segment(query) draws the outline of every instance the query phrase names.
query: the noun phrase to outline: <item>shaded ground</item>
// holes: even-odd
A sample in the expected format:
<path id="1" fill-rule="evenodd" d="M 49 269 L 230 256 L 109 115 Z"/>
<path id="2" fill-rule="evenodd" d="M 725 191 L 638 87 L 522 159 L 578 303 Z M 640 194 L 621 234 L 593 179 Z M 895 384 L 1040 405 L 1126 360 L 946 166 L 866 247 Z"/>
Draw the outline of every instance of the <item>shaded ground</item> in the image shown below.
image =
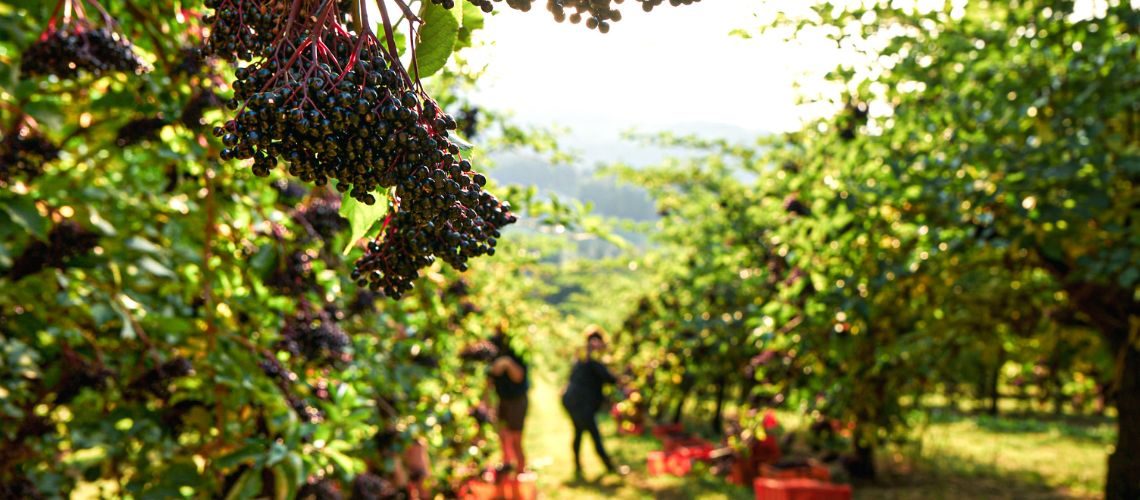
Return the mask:
<path id="1" fill-rule="evenodd" d="M 878 484 L 856 485 L 856 499 L 954 499 L 961 498 L 1020 499 L 1097 498 L 1103 480 L 1106 453 L 1111 439 L 1111 427 L 1106 424 L 1080 429 L 1058 423 L 1038 424 L 944 415 L 924 429 L 922 442 L 881 457 L 884 473 Z M 605 474 L 588 441 L 583 443 L 585 480 L 574 480 L 570 444 L 573 430 L 558 401 L 560 382 L 539 377 L 535 382 L 524 444 L 533 467 L 539 471 L 539 489 L 544 499 L 623 499 L 646 498 L 677 499 L 752 499 L 752 491 L 728 484 L 699 465 L 689 477 L 649 477 L 644 470 L 646 453 L 661 448 L 658 441 L 650 437 L 617 436 L 615 424 L 607 419 L 600 421 L 607 447 L 618 463 L 628 464 L 633 472 L 625 478 Z"/>

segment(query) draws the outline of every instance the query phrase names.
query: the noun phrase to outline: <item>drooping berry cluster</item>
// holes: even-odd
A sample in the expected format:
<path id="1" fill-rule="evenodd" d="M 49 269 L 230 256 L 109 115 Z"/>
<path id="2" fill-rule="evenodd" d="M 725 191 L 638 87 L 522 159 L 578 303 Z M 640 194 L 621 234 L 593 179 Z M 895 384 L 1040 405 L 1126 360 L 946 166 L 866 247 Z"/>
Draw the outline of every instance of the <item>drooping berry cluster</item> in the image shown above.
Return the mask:
<path id="1" fill-rule="evenodd" d="M 317 408 L 308 403 L 306 399 L 294 393 L 293 388 L 298 380 L 298 376 L 283 365 L 275 358 L 270 355 L 265 355 L 259 362 L 259 366 L 264 374 L 271 379 L 281 392 L 284 397 L 289 408 L 296 413 L 301 420 L 311 423 L 315 423 L 323 420 L 323 413 Z"/>
<path id="2" fill-rule="evenodd" d="M 273 32 L 275 39 L 252 56 L 253 63 L 235 71 L 234 99 L 227 104 L 238 115 L 213 131 L 223 141 L 222 159 L 252 159 L 252 173 L 264 177 L 281 161 L 291 175 L 320 186 L 333 180 L 337 189 L 364 203 L 374 204 L 378 190 L 389 200 L 391 218 L 381 239 L 371 243 L 368 254 L 358 262 L 353 277 L 358 283 L 396 298 L 409 289 L 419 270 L 440 258 L 462 271 L 471 256 L 493 254 L 500 228 L 515 221 L 508 207 L 482 189 L 488 181 L 460 156 L 460 148 L 447 137 L 457 122 L 420 91 L 396 57 L 369 31 L 354 34 L 340 24 L 339 2 L 294 1 L 286 20 L 276 23 L 272 29 L 256 26 L 215 28 L 215 33 L 246 33 L 244 41 L 220 40 L 227 47 L 261 44 L 261 34 Z M 212 3 L 218 9 L 215 22 L 262 23 L 260 15 L 249 12 L 278 12 L 256 1 L 223 0 Z M 355 13 L 366 19 L 364 10 Z"/>
<path id="3" fill-rule="evenodd" d="M 177 357 L 144 372 L 131 382 L 127 388 L 127 396 L 134 398 L 140 398 L 148 394 L 164 401 L 170 397 L 169 385 L 174 379 L 190 375 L 193 371 L 193 365 L 186 357 Z"/>
<path id="4" fill-rule="evenodd" d="M 129 41 L 118 33 L 106 27 L 97 27 L 80 18 L 58 29 L 49 29 L 32 45 L 22 55 L 20 68 L 22 77 L 33 77 L 51 75 L 64 79 L 74 78 L 82 72 L 97 76 L 113 72 L 143 73 L 150 70 L 149 65 L 140 58 Z"/>
<path id="5" fill-rule="evenodd" d="M 357 475 L 352 484 L 352 494 L 351 498 L 354 500 L 395 500 L 403 498 L 407 496 L 389 480 L 380 476 L 370 473 L 362 473 Z"/>
<path id="6" fill-rule="evenodd" d="M 63 352 L 62 372 L 55 390 L 56 394 L 55 400 L 57 404 L 68 404 L 85 389 L 101 390 L 105 385 L 107 380 L 113 374 L 100 364 L 88 360 L 69 348 L 65 348 Z"/>
<path id="7" fill-rule="evenodd" d="M 143 142 L 157 139 L 163 127 L 168 124 L 167 120 L 160 117 L 140 117 L 129 121 L 118 129 L 115 142 L 118 147 L 125 147 Z"/>
<path id="8" fill-rule="evenodd" d="M 180 121 L 188 128 L 196 130 L 201 128 L 205 123 L 203 119 L 205 112 L 211 109 L 219 108 L 224 104 L 222 99 L 212 89 L 205 87 L 198 87 L 194 91 L 181 112 Z"/>
<path id="9" fill-rule="evenodd" d="M 411 289 L 420 269 L 432 264 L 437 256 L 458 270 L 463 271 L 467 269 L 466 259 L 482 255 L 493 255 L 501 227 L 516 221 L 508 203 L 501 203 L 487 192 L 481 192 L 479 201 L 472 209 L 461 203 L 454 203 L 443 216 L 421 222 L 416 220 L 415 212 L 401 211 L 391 215 L 386 222 L 385 229 L 378 239 L 369 243 L 366 254 L 357 261 L 351 277 L 361 286 L 367 285 L 374 290 L 382 290 L 390 297 L 398 298 Z"/>
<path id="10" fill-rule="evenodd" d="M 195 46 L 188 46 L 180 49 L 177 63 L 172 70 L 173 75 L 190 76 L 194 76 L 200 74 L 208 65 L 208 56 L 204 53 L 202 48 Z"/>
<path id="11" fill-rule="evenodd" d="M 547 0 L 547 9 L 558 23 L 568 20 L 575 25 L 585 20 L 585 25 L 590 29 L 596 29 L 602 33 L 607 33 L 610 28 L 610 23 L 620 21 L 622 17 L 621 12 L 615 4 L 621 4 L 624 0 Z M 529 11 L 534 4 L 534 0 L 506 0 L 506 4 L 513 9 L 525 12 Z M 493 11 L 496 4 L 504 0 L 467 0 L 487 14 Z M 645 12 L 649 12 L 667 0 L 637 0 Z M 453 8 L 456 0 L 430 0 L 434 3 L 449 9 Z M 671 6 L 690 5 L 701 0 L 668 0 Z"/>
<path id="12" fill-rule="evenodd" d="M 89 253 L 98 243 L 99 235 L 90 231 L 71 220 L 64 220 L 55 226 L 48 235 L 47 242 L 35 241 L 28 245 L 20 256 L 16 258 L 8 274 L 12 280 L 16 281 L 50 267 L 54 268 L 63 269 L 76 257 Z"/>
<path id="13" fill-rule="evenodd" d="M 348 336 L 338 325 L 334 315 L 326 309 L 315 310 L 304 301 L 299 311 L 293 316 L 287 319 L 284 327 L 281 332 L 281 339 L 278 344 L 278 348 L 309 361 L 320 362 L 346 362 L 351 360 L 350 348 L 351 342 Z"/>
<path id="14" fill-rule="evenodd" d="M 325 195 L 313 197 L 308 203 L 296 209 L 293 214 L 293 218 L 309 236 L 319 238 L 327 241 L 348 227 L 348 220 L 342 217 L 339 212 L 340 208 L 340 199 L 331 193 L 326 193 Z"/>
<path id="15" fill-rule="evenodd" d="M 313 289 L 316 285 L 312 270 L 312 256 L 303 250 L 297 249 L 285 255 L 283 260 L 278 262 L 264 281 L 266 285 L 282 294 L 292 296 L 298 296 L 309 290 Z"/>
<path id="16" fill-rule="evenodd" d="M 277 38 L 281 21 L 285 20 L 290 14 L 285 9 L 293 2 L 285 2 L 277 0 L 205 0 L 205 7 L 215 10 L 212 14 L 205 16 L 202 21 L 210 25 L 209 35 L 204 46 L 205 53 L 227 61 L 249 61 L 254 58 L 261 57 Z"/>
<path id="17" fill-rule="evenodd" d="M 59 154 L 59 148 L 35 129 L 21 124 L 14 132 L 0 137 L 0 185 L 9 183 L 14 179 L 32 180 L 42 174 L 45 164 L 56 159 Z"/>
<path id="18" fill-rule="evenodd" d="M 798 196 L 794 194 L 791 194 L 786 197 L 782 203 L 782 207 L 787 213 L 799 216 L 811 215 L 811 211 L 809 207 L 799 200 Z"/>

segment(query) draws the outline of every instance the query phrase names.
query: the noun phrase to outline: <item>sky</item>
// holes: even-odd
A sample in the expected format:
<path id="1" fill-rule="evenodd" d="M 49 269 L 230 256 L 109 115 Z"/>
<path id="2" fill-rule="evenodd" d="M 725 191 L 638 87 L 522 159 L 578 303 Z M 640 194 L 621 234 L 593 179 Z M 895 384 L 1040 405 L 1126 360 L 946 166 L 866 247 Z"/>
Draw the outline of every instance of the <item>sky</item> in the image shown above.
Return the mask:
<path id="1" fill-rule="evenodd" d="M 539 2 L 527 13 L 501 8 L 486 20 L 481 46 L 466 53 L 472 62 L 486 64 L 486 71 L 470 99 L 481 106 L 513 112 L 515 120 L 525 124 L 570 127 L 569 142 L 586 152 L 616 141 L 620 132 L 633 128 L 646 132 L 665 130 L 744 136 L 796 129 L 803 112 L 797 106 L 793 84 L 802 73 L 817 75 L 835 66 L 838 51 L 823 41 L 793 47 L 776 35 L 746 39 L 729 34 L 736 28 L 755 32 L 761 21 L 756 11 L 761 2 L 753 0 L 707 0 L 686 6 L 671 7 L 667 3 L 645 14 L 634 1 L 622 5 L 623 18 L 605 35 L 568 22 L 557 24 Z"/>

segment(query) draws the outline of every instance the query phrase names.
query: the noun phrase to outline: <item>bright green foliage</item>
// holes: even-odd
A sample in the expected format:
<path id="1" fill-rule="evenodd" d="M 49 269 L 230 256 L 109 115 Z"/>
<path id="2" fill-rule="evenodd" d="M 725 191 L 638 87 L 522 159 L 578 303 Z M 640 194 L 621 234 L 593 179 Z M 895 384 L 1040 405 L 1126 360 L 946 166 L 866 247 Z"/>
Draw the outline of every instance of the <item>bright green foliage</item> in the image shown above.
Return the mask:
<path id="1" fill-rule="evenodd" d="M 1112 2 L 1106 12 L 1074 13 L 1073 2 L 970 2 L 960 12 L 949 5 L 922 12 L 891 2 L 868 2 L 869 7 L 819 5 L 806 16 L 775 16 L 777 26 L 791 26 L 794 36 L 828 36 L 850 52 L 850 62 L 830 75 L 841 95 L 829 96 L 839 112 L 806 125 L 802 131 L 765 141 L 752 148 L 697 141 L 680 141 L 708 152 L 708 156 L 626 176 L 652 190 L 666 216 L 661 226 L 668 259 L 685 264 L 664 274 L 662 284 L 629 319 L 631 359 L 654 369 L 657 385 L 667 391 L 690 376 L 698 387 L 714 381 L 702 366 L 709 358 L 726 364 L 721 377 L 742 378 L 741 365 L 717 355 L 753 356 L 772 349 L 774 358 L 753 367 L 760 395 L 857 423 L 854 440 L 861 459 L 877 444 L 906 434 L 921 397 L 947 384 L 977 384 L 1008 361 L 1048 364 L 1054 373 L 1077 362 L 1088 375 L 1104 374 L 1104 360 L 1114 359 L 1118 398 L 1136 381 L 1138 243 L 1135 167 L 1138 157 L 1136 48 L 1140 13 L 1126 2 Z M 1122 433 L 1116 459 L 1121 471 L 1134 471 L 1139 442 L 1123 432 L 1137 417 L 1133 403 L 1118 400 Z M 1097 332 L 1105 342 L 1090 346 L 1090 332 Z"/>

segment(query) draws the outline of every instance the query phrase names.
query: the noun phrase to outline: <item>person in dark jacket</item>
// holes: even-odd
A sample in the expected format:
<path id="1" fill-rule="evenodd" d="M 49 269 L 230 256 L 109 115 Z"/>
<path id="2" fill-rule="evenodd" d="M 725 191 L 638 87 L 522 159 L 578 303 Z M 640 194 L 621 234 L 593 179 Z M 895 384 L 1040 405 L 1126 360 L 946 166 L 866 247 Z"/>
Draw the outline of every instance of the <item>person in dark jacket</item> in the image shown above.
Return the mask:
<path id="1" fill-rule="evenodd" d="M 492 340 L 499 354 L 491 363 L 488 369 L 488 386 L 493 388 L 498 400 L 496 416 L 497 420 L 504 467 L 517 472 L 525 471 L 526 463 L 522 446 L 522 436 L 528 405 L 529 382 L 527 365 L 512 347 L 504 328 L 499 328 Z"/>
<path id="2" fill-rule="evenodd" d="M 588 432 L 594 444 L 595 450 L 609 472 L 621 474 L 622 470 L 615 467 L 611 459 L 606 452 L 597 424 L 596 415 L 605 401 L 602 390 L 605 385 L 616 384 L 617 379 L 606 366 L 596 359 L 605 348 L 604 332 L 600 327 L 592 326 L 585 331 L 587 345 L 585 355 L 574 364 L 571 371 L 569 383 L 562 396 L 562 403 L 572 419 L 574 430 L 573 448 L 576 476 L 581 477 L 582 473 L 580 457 L 580 450 L 583 434 Z"/>

